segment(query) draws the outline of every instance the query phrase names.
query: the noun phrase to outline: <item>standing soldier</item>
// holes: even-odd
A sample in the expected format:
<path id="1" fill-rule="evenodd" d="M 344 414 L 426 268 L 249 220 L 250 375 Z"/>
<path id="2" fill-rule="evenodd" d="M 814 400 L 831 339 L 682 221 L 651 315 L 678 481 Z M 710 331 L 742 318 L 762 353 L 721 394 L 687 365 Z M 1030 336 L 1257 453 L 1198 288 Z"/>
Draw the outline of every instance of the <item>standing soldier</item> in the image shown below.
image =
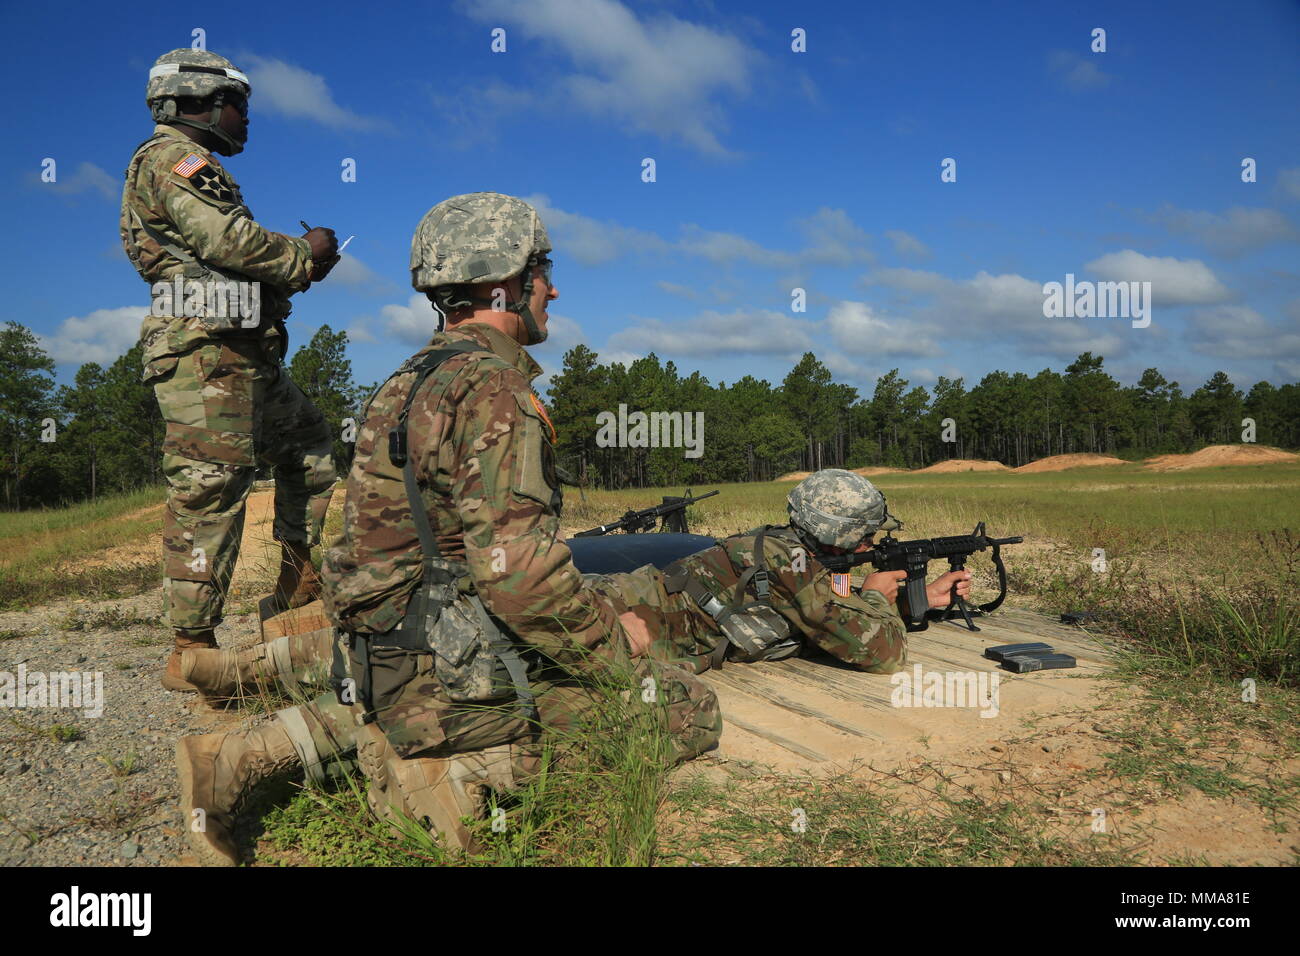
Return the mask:
<path id="1" fill-rule="evenodd" d="M 584 581 L 559 533 L 561 495 L 554 467 L 554 428 L 529 382 L 542 371 L 523 348 L 546 338 L 547 303 L 559 296 L 550 281 L 549 238 L 535 210 L 522 200 L 495 193 L 475 193 L 447 199 L 425 214 L 412 241 L 412 285 L 429 296 L 446 320 L 446 330 L 398 369 L 373 397 L 360 430 L 347 488 L 343 535 L 325 555 L 325 602 L 330 618 L 347 640 L 359 721 L 340 719 L 328 699 L 286 710 L 254 734 L 218 734 L 183 738 L 176 748 L 184 816 L 202 810 L 206 829 L 187 833 L 204 863 L 236 863 L 232 816 L 251 785 L 298 757 L 311 773 L 355 740 L 375 811 L 423 820 L 455 847 L 474 848 L 463 818 L 482 814 L 488 790 L 510 790 L 531 777 L 541 766 L 543 747 L 583 724 L 611 683 L 667 729 L 671 760 L 687 760 L 716 744 L 722 728 L 715 695 L 696 678 L 677 667 L 641 660 L 651 639 L 615 592 L 596 592 Z M 292 661 L 296 645 L 284 645 L 284 660 Z M 189 653 L 187 671 L 206 655 Z"/>
<path id="2" fill-rule="evenodd" d="M 176 639 L 161 683 L 170 690 L 195 691 L 180 675 L 181 650 L 216 647 L 214 634 L 238 555 L 246 501 L 259 463 L 275 466 L 275 538 L 281 542 L 282 561 L 274 596 L 282 607 L 299 607 L 319 595 L 319 582 L 310 560 L 310 548 L 319 536 L 335 478 L 328 425 L 283 369 L 290 296 L 325 278 L 338 259 L 334 231 L 315 227 L 299 238 L 268 231 L 254 221 L 235 180 L 213 153 L 229 156 L 241 152 L 247 139 L 249 80 L 226 59 L 203 50 L 179 49 L 162 55 L 150 70 L 146 98 L 156 124 L 153 135 L 137 148 L 126 171 L 120 227 L 127 256 L 153 290 L 153 304 L 141 328 L 145 382 L 153 386 L 166 427 L 163 468 L 170 485 L 163 534 L 165 608 Z"/>

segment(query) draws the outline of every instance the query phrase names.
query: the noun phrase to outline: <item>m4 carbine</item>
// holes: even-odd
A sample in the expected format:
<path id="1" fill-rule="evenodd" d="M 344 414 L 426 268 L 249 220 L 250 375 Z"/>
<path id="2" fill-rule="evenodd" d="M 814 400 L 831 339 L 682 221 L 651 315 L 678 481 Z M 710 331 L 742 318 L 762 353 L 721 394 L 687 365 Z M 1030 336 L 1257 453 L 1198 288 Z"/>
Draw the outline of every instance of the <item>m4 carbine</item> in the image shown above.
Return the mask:
<path id="1" fill-rule="evenodd" d="M 663 530 L 687 533 L 684 511 L 687 506 L 718 494 L 718 490 L 696 497 L 692 497 L 689 488 L 683 498 L 665 497 L 662 504 L 637 511 L 628 511 L 618 521 L 577 533 L 572 537 L 586 537 L 602 535 L 615 531 L 622 530 L 631 533 L 651 531 L 659 519 L 663 519 Z"/>
<path id="2" fill-rule="evenodd" d="M 857 565 L 871 563 L 877 571 L 907 571 L 907 579 L 899 589 L 897 602 L 900 614 L 909 630 L 925 630 L 928 626 L 926 615 L 930 611 L 926 590 L 926 578 L 929 560 L 947 558 L 951 570 L 963 570 L 967 559 L 975 552 L 991 549 L 999 585 L 999 594 L 993 601 L 973 606 L 954 594 L 952 605 L 940 612 L 935 612 L 941 621 L 956 617 L 959 611 L 970 631 L 978 631 L 972 620 L 972 613 L 981 614 L 996 610 L 1004 601 L 1007 591 L 1006 571 L 1000 553 L 1000 546 L 1024 542 L 1022 536 L 993 539 L 985 535 L 985 522 L 980 522 L 971 534 L 900 542 L 888 535 L 868 551 L 842 555 L 818 555 L 818 561 L 832 571 L 845 572 Z"/>

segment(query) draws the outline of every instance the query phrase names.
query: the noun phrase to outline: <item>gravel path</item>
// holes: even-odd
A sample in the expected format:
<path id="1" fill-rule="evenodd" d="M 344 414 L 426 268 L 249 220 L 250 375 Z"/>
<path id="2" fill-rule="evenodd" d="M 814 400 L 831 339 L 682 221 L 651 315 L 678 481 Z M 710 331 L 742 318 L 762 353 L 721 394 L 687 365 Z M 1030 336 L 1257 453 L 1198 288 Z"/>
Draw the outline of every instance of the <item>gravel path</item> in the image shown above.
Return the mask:
<path id="1" fill-rule="evenodd" d="M 218 712 L 204 706 L 194 695 L 167 692 L 158 680 L 170 649 L 170 633 L 161 622 L 161 588 L 135 597 L 99 602 L 67 601 L 19 612 L 0 613 L 0 695 L 13 686 L 22 666 L 30 688 L 35 673 L 72 672 L 102 675 L 103 715 L 91 716 L 84 709 L 0 706 L 0 865 L 81 865 L 154 866 L 190 862 L 179 858 L 185 848 L 178 808 L 179 790 L 174 767 L 174 743 L 181 735 L 229 729 L 260 719 L 238 711 Z M 244 645 L 258 640 L 256 613 L 231 614 L 216 633 L 222 646 Z"/>

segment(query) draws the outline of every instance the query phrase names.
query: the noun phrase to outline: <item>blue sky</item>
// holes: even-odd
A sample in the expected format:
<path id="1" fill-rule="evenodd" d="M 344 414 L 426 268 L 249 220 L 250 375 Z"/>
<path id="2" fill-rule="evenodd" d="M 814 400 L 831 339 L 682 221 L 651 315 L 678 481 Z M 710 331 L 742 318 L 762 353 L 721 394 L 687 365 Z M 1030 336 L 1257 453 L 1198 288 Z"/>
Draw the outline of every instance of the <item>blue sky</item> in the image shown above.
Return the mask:
<path id="1" fill-rule="evenodd" d="M 451 194 L 488 189 L 522 196 L 537 204 L 551 233 L 560 299 L 552 307 L 552 338 L 534 351 L 549 375 L 580 340 L 609 360 L 628 361 L 652 351 L 716 382 L 753 374 L 777 383 L 808 349 L 868 396 L 878 375 L 896 366 L 916 385 L 959 374 L 972 386 L 988 370 L 1062 369 L 1080 350 L 1093 349 L 1125 383 L 1153 364 L 1190 390 L 1222 368 L 1241 386 L 1300 379 L 1300 5 L 1294 2 L 1045 4 L 1041 3 L 621 3 L 614 0 L 478 0 L 469 4 L 343 3 L 312 6 L 226 3 L 214 8 L 6 5 L 0 19 L 9 48 L 0 70 L 10 94 L 0 180 L 7 225 L 0 238 L 8 290 L 3 315 L 36 329 L 67 382 L 81 361 L 110 362 L 133 344 L 149 292 L 122 254 L 117 232 L 122 170 L 152 125 L 142 97 L 148 68 L 161 52 L 191 44 L 193 29 L 253 78 L 250 144 L 228 163 L 259 223 L 295 235 L 299 218 L 357 236 L 329 281 L 296 298 L 289 332 L 300 345 L 323 323 L 349 330 L 358 381 L 379 380 L 430 337 L 435 314 L 409 287 L 409 239 L 423 212 Z M 1042 283 L 1080 279 L 1152 281 L 1155 299 L 1152 325 L 1138 330 L 1127 319 L 1045 319 Z M 39 181 L 43 158 L 57 160 L 58 182 Z M 1257 182 L 1241 182 L 1242 158 L 1256 160 Z M 806 289 L 807 311 L 791 311 L 791 289 Z M 957 181 L 941 182 L 941 161 L 956 159 Z M 343 159 L 356 160 L 357 182 L 340 181 Z M 491 52 L 492 29 L 505 29 L 506 52 Z M 1096 27 L 1106 30 L 1106 52 L 1090 51 Z M 806 53 L 791 50 L 793 29 L 806 31 Z M 656 182 L 641 181 L 644 158 L 655 160 Z"/>

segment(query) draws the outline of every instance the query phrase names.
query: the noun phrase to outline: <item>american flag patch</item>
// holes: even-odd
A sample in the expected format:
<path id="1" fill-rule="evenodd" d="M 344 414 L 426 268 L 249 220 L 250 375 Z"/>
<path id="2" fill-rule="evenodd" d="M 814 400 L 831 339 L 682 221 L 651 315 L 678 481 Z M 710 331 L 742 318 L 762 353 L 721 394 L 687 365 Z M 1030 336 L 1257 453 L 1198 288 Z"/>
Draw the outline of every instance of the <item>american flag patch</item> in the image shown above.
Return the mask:
<path id="1" fill-rule="evenodd" d="M 208 164 L 207 160 L 195 153 L 190 153 L 173 167 L 173 171 L 182 177 L 188 179 L 196 172 Z"/>
<path id="2" fill-rule="evenodd" d="M 851 576 L 847 573 L 831 573 L 831 585 L 833 592 L 840 596 L 845 597 L 850 596 L 851 590 Z"/>

